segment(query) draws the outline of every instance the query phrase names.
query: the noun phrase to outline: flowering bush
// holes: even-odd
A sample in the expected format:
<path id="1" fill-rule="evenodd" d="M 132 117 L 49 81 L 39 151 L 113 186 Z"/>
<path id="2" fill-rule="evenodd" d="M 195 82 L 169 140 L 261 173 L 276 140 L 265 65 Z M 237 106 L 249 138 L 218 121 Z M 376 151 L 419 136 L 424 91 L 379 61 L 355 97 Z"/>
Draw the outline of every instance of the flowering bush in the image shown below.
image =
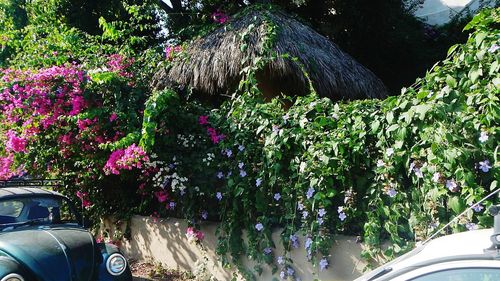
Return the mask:
<path id="1" fill-rule="evenodd" d="M 105 56 L 107 68 L 87 68 L 88 64 L 68 63 L 31 70 L 2 69 L 0 80 L 0 179 L 21 175 L 64 178 L 66 185 L 61 191 L 80 200 L 86 211 L 95 216 L 106 214 L 130 215 L 134 213 L 149 215 L 155 220 L 163 216 L 183 216 L 190 222 L 186 235 L 191 242 L 201 242 L 204 234 L 198 231 L 199 224 L 208 219 L 221 220 L 217 252 L 224 262 L 237 261 L 243 254 L 256 261 L 270 264 L 283 278 L 294 279 L 296 275 L 289 252 L 302 246 L 310 260 L 324 271 L 332 261 L 328 251 L 336 233 L 360 234 L 370 248 L 364 253 L 367 257 L 380 254 L 380 242 L 389 239 L 392 245 L 382 254 L 392 257 L 407 250 L 469 207 L 468 212 L 444 231 L 458 231 L 490 226 L 492 220 L 485 212 L 495 199 L 477 203 L 487 193 L 498 188 L 498 113 L 499 73 L 498 36 L 499 10 L 491 10 L 476 17 L 469 27 L 475 29 L 467 44 L 451 48 L 450 56 L 413 87 L 403 90 L 402 95 L 381 101 L 373 100 L 334 103 L 317 97 L 312 88 L 310 95 L 296 98 L 291 108 L 285 109 L 279 99 L 263 103 L 254 74 L 274 55 L 270 52 L 276 29 L 270 22 L 262 55 L 244 74 L 237 97 L 213 110 L 171 90 L 151 92 L 145 87 L 146 75 L 135 67 L 142 59 L 113 54 Z M 281 240 L 287 252 L 277 257 L 270 234 L 275 227 L 282 227 Z M 250 279 L 262 270 L 258 265 L 254 272 L 238 267 Z M 170 54 L 180 51 L 174 49 L 166 55 L 168 63 L 175 63 Z"/>

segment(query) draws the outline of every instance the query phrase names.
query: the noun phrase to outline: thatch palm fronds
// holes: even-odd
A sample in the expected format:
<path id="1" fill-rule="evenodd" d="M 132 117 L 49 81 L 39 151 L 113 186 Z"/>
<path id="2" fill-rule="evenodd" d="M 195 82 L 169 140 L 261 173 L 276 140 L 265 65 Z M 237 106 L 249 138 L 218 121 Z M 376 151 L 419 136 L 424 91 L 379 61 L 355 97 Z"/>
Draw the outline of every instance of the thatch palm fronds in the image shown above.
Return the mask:
<path id="1" fill-rule="evenodd" d="M 234 18 L 227 24 L 204 37 L 194 40 L 186 50 L 186 58 L 177 60 L 170 68 L 160 70 L 153 81 L 157 88 L 165 87 L 171 82 L 192 87 L 196 91 L 207 94 L 230 94 L 235 90 L 241 77 L 241 70 L 262 54 L 264 39 L 271 21 L 278 29 L 273 49 L 277 57 L 269 62 L 265 68 L 258 73 L 259 86 L 266 96 L 274 96 L 283 93 L 287 95 L 302 95 L 308 93 L 309 83 L 304 74 L 303 69 L 309 74 L 313 87 L 320 96 L 336 100 L 347 99 L 379 98 L 387 96 L 387 90 L 381 81 L 369 70 L 357 62 L 328 39 L 284 12 L 279 10 L 268 11 L 252 10 Z M 291 58 L 299 59 L 294 62 Z M 248 29 L 251 24 L 254 28 Z"/>

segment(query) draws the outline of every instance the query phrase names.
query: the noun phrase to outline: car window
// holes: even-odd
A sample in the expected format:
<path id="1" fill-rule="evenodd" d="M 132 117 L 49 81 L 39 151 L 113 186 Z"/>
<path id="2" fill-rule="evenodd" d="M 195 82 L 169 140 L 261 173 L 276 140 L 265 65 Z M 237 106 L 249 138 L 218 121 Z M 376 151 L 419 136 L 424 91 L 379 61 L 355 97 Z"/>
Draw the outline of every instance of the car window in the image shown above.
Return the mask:
<path id="1" fill-rule="evenodd" d="M 9 201 L 0 201 L 0 216 L 5 216 L 17 218 L 21 213 L 23 209 L 24 205 L 21 201 L 11 200 Z"/>
<path id="2" fill-rule="evenodd" d="M 49 224 L 72 223 L 77 223 L 77 217 L 69 202 L 65 198 L 59 197 L 40 197 L 34 196 L 32 197 L 10 198 L 8 199 L 0 200 L 0 225 L 4 227 L 13 226 L 19 226 L 35 224 Z"/>
<path id="3" fill-rule="evenodd" d="M 452 269 L 429 273 L 415 278 L 411 279 L 411 281 L 467 281 L 471 280 L 478 281 L 495 281 L 500 280 L 500 268 L 462 268 L 458 269 Z"/>

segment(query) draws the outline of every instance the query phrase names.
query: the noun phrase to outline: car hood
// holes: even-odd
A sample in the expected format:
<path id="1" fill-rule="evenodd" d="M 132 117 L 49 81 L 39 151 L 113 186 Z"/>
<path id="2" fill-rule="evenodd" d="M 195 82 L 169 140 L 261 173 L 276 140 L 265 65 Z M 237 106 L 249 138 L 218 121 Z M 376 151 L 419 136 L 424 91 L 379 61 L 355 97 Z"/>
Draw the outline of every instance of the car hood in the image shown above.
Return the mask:
<path id="1" fill-rule="evenodd" d="M 28 229 L 24 228 L 4 233 L 0 233 L 0 250 L 9 255 L 20 263 L 24 265 L 36 275 L 39 280 L 50 281 L 56 280 L 61 281 L 88 281 L 93 280 L 97 261 L 96 256 L 96 247 L 95 242 L 91 234 L 87 231 L 79 228 L 67 227 L 38 227 Z"/>

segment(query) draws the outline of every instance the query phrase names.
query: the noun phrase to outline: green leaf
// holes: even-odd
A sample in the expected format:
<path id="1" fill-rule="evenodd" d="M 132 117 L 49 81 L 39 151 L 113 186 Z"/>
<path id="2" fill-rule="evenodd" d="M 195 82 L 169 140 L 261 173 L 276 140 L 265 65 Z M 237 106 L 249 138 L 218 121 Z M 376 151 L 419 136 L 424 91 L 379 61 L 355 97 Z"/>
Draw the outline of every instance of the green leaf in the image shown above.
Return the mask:
<path id="1" fill-rule="evenodd" d="M 448 74 L 447 73 L 446 79 L 445 81 L 448 86 L 452 88 L 456 87 L 457 83 L 456 79 L 450 75 Z"/>
<path id="2" fill-rule="evenodd" d="M 453 210 L 455 214 L 459 214 L 463 211 L 465 210 L 465 204 L 463 200 L 461 198 L 457 196 L 452 196 L 454 197 L 450 197 L 448 201 L 448 206 Z"/>
<path id="3" fill-rule="evenodd" d="M 499 70 L 499 62 L 500 61 L 496 60 L 491 64 L 489 72 L 489 75 L 492 75 L 498 72 Z"/>
<path id="4" fill-rule="evenodd" d="M 487 34 L 488 33 L 483 32 L 479 32 L 481 33 L 476 34 L 475 39 L 476 47 L 479 47 L 485 38 L 486 38 Z"/>
<path id="5" fill-rule="evenodd" d="M 482 69 L 475 66 L 469 72 L 468 76 L 474 84 L 476 82 L 479 77 L 483 75 Z"/>

